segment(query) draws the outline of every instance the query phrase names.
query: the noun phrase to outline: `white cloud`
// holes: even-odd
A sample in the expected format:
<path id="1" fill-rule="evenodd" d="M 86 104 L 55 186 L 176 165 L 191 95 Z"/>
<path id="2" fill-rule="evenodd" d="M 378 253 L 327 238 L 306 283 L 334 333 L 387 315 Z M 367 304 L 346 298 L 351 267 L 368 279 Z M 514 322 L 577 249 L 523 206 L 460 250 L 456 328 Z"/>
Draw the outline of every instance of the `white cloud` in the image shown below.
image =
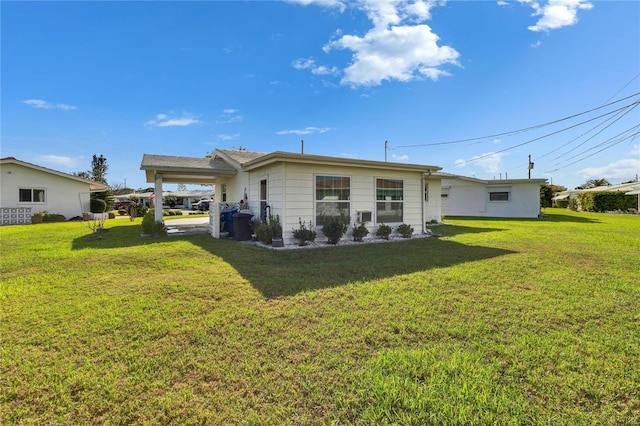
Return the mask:
<path id="1" fill-rule="evenodd" d="M 316 134 L 320 134 L 325 133 L 331 130 L 331 128 L 330 128 L 307 127 L 303 129 L 294 129 L 279 131 L 275 134 L 281 135 L 285 135 L 294 134 L 299 135 Z"/>
<path id="2" fill-rule="evenodd" d="M 533 32 L 548 31 L 576 24 L 579 21 L 577 15 L 579 10 L 588 10 L 593 8 L 593 4 L 586 0 L 549 0 L 545 3 L 532 0 L 517 0 L 521 3 L 529 4 L 534 10 L 533 16 L 541 16 L 536 24 L 527 28 Z"/>
<path id="3" fill-rule="evenodd" d="M 640 158 L 636 159 L 625 159 L 613 162 L 609 164 L 598 167 L 594 167 L 582 169 L 578 173 L 583 179 L 594 179 L 605 178 L 611 180 L 629 180 L 635 178 L 636 174 L 640 174 Z"/>
<path id="4" fill-rule="evenodd" d="M 37 157 L 37 161 L 40 163 L 53 165 L 57 166 L 61 166 L 67 168 L 73 168 L 78 166 L 79 161 L 83 157 L 72 158 L 72 157 L 53 155 L 41 155 Z"/>
<path id="5" fill-rule="evenodd" d="M 145 125 L 153 127 L 185 127 L 194 124 L 202 123 L 197 119 L 191 114 L 187 113 L 183 113 L 182 116 L 174 116 L 167 114 L 161 113 L 157 114 L 155 118 L 146 122 Z"/>
<path id="6" fill-rule="evenodd" d="M 406 162 L 409 160 L 409 156 L 405 154 L 406 155 L 398 155 L 392 154 L 392 156 L 391 157 L 393 161 L 398 162 Z"/>
<path id="7" fill-rule="evenodd" d="M 229 140 L 235 140 L 239 138 L 240 137 L 240 133 L 236 133 L 231 135 L 225 134 L 220 134 L 216 137 L 220 140 L 228 141 Z"/>
<path id="8" fill-rule="evenodd" d="M 301 5 L 306 6 L 314 4 L 325 7 L 336 9 L 342 13 L 346 8 L 346 1 L 338 0 L 284 0 L 290 3 L 300 4 Z"/>
<path id="9" fill-rule="evenodd" d="M 216 120 L 216 124 L 228 124 L 236 122 L 239 122 L 243 120 L 242 116 L 238 114 L 240 110 L 232 108 L 224 109 L 218 120 Z"/>
<path id="10" fill-rule="evenodd" d="M 299 58 L 293 61 L 292 65 L 295 69 L 302 70 L 311 70 L 312 74 L 319 75 L 336 75 L 340 73 L 337 67 L 330 67 L 323 65 L 317 65 L 315 59 L 311 58 Z"/>
<path id="11" fill-rule="evenodd" d="M 502 153 L 485 153 L 478 156 L 467 159 L 469 160 L 459 159 L 454 162 L 455 166 L 463 168 L 472 162 L 482 168 L 485 172 L 494 173 L 499 172 L 500 168 L 500 162 L 503 155 Z"/>
<path id="12" fill-rule="evenodd" d="M 503 0 L 498 0 L 497 3 L 500 6 L 508 6 L 509 4 L 509 3 Z"/>
<path id="13" fill-rule="evenodd" d="M 44 109 L 53 109 L 70 110 L 74 110 L 78 107 L 70 105 L 60 103 L 54 104 L 50 103 L 46 101 L 37 99 L 28 99 L 21 102 L 25 104 L 31 106 L 35 108 Z"/>
<path id="14" fill-rule="evenodd" d="M 414 1 L 398 0 L 393 1 L 361 0 L 354 4 L 366 12 L 374 27 L 363 36 L 338 34 L 337 38 L 326 44 L 322 49 L 327 53 L 334 49 L 352 50 L 352 63 L 345 69 L 341 84 L 356 86 L 370 86 L 379 85 L 385 80 L 396 80 L 404 82 L 427 77 L 433 80 L 449 74 L 439 67 L 448 64 L 458 65 L 459 53 L 451 47 L 438 45 L 439 38 L 424 21 L 431 18 L 430 9 L 439 3 L 433 0 L 426 1 L 418 0 Z"/>

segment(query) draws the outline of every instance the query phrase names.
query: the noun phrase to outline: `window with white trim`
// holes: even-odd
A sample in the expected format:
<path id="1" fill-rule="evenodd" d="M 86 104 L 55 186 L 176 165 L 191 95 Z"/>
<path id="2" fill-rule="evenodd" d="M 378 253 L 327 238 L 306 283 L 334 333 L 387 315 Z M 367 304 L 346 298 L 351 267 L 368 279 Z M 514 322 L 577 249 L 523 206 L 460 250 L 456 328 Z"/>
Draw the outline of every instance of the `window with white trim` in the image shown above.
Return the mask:
<path id="1" fill-rule="evenodd" d="M 19 202 L 24 203 L 45 203 L 45 189 L 39 188 L 19 188 Z"/>
<path id="2" fill-rule="evenodd" d="M 398 179 L 378 178 L 376 181 L 376 223 L 403 223 L 403 179 Z"/>
<path id="3" fill-rule="evenodd" d="M 315 222 L 316 226 L 322 226 L 322 218 L 326 216 L 339 216 L 344 215 L 350 217 L 350 177 L 340 176 L 323 176 L 317 175 L 315 178 Z"/>

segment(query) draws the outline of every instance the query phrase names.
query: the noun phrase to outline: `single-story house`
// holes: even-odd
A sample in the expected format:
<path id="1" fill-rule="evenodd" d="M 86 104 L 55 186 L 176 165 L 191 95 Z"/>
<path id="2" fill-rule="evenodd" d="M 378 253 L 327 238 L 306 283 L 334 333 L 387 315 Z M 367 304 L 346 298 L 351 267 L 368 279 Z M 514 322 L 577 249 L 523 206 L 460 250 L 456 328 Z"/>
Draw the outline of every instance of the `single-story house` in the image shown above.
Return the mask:
<path id="1" fill-rule="evenodd" d="M 576 189 L 559 192 L 552 198 L 553 201 L 564 200 L 578 199 L 578 194 L 582 193 L 597 192 L 623 192 L 627 195 L 631 196 L 638 195 L 640 188 L 640 182 L 628 182 L 621 184 L 609 185 L 596 187 L 583 189 Z M 638 201 L 638 210 L 640 210 L 640 198 Z M 581 207 L 578 200 L 578 210 L 581 210 Z"/>
<path id="2" fill-rule="evenodd" d="M 437 172 L 428 179 L 440 179 L 441 185 L 442 214 L 446 216 L 466 216 L 489 217 L 518 218 L 535 218 L 540 216 L 540 187 L 547 183 L 546 179 L 513 179 L 485 180 L 441 172 Z"/>
<path id="3" fill-rule="evenodd" d="M 154 182 L 155 194 L 162 194 L 162 183 L 198 183 L 216 186 L 216 202 L 221 203 L 240 203 L 251 211 L 255 217 L 265 220 L 268 214 L 279 215 L 285 242 L 293 242 L 292 229 L 299 227 L 299 220 L 313 223 L 320 232 L 321 216 L 326 215 L 349 214 L 352 223 L 363 222 L 373 233 L 381 223 L 394 226 L 403 223 L 411 225 L 416 233 L 423 233 L 426 222 L 441 220 L 439 179 L 428 180 L 427 177 L 438 171 L 440 167 L 425 165 L 385 162 L 284 152 L 263 153 L 244 150 L 216 149 L 212 155 L 206 158 L 180 157 L 144 154 L 140 168 L 146 172 L 147 182 Z M 162 221 L 161 212 L 156 211 L 156 221 Z M 429 193 L 439 195 L 429 198 Z"/>
<path id="4" fill-rule="evenodd" d="M 62 214 L 68 219 L 78 216 L 82 216 L 82 212 L 89 211 L 90 193 L 108 189 L 107 185 L 30 163 L 18 160 L 12 157 L 0 158 L 0 224 L 18 224 L 31 223 L 31 216 L 36 212 L 45 210 L 53 214 Z"/>
<path id="5" fill-rule="evenodd" d="M 203 199 L 208 200 L 215 200 L 215 191 L 210 189 L 208 190 L 195 190 L 173 191 L 163 191 L 163 198 L 170 194 L 176 196 L 176 204 L 174 208 L 190 209 L 195 202 Z M 130 200 L 135 197 L 146 205 L 151 205 L 150 199 L 154 198 L 154 193 L 135 193 L 115 195 L 116 202 Z M 167 208 L 171 207 L 165 201 L 163 207 Z"/>

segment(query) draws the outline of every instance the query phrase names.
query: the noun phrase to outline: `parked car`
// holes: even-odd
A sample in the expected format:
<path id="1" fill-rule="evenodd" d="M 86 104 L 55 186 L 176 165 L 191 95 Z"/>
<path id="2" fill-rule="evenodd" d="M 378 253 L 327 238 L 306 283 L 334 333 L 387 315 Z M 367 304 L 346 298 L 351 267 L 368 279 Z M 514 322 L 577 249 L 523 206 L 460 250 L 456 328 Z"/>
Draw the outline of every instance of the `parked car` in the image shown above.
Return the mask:
<path id="1" fill-rule="evenodd" d="M 201 200 L 198 204 L 197 209 L 200 211 L 209 211 L 211 200 Z"/>
<path id="2" fill-rule="evenodd" d="M 129 200 L 120 200 L 122 201 L 117 201 L 114 206 L 115 210 L 125 209 L 126 210 L 132 203 L 133 205 L 133 201 Z"/>

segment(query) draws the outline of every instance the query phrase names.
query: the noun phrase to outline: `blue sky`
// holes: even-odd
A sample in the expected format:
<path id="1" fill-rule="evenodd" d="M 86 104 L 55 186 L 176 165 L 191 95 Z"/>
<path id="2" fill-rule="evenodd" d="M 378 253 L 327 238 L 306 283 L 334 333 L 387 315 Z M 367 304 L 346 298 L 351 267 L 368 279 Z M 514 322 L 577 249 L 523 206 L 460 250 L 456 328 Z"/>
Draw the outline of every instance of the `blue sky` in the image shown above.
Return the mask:
<path id="1" fill-rule="evenodd" d="M 300 139 L 305 139 L 305 153 L 384 161 L 384 141 L 389 141 L 388 160 L 441 166 L 447 172 L 488 179 L 527 177 L 528 154 L 536 165 L 531 176 L 572 188 L 591 178 L 608 178 L 613 184 L 632 179 L 640 172 L 640 108 L 634 108 L 640 100 L 640 1 L 531 0 L 507 1 L 381 1 L 295 0 L 288 1 L 108 2 L 1 2 L 1 154 L 67 172 L 89 170 L 92 154 L 105 155 L 109 165 L 108 182 L 136 188 L 149 186 L 139 168 L 143 153 L 202 157 L 218 148 L 300 152 Z M 510 134 L 600 107 L 623 98 L 627 100 L 550 125 Z"/>

